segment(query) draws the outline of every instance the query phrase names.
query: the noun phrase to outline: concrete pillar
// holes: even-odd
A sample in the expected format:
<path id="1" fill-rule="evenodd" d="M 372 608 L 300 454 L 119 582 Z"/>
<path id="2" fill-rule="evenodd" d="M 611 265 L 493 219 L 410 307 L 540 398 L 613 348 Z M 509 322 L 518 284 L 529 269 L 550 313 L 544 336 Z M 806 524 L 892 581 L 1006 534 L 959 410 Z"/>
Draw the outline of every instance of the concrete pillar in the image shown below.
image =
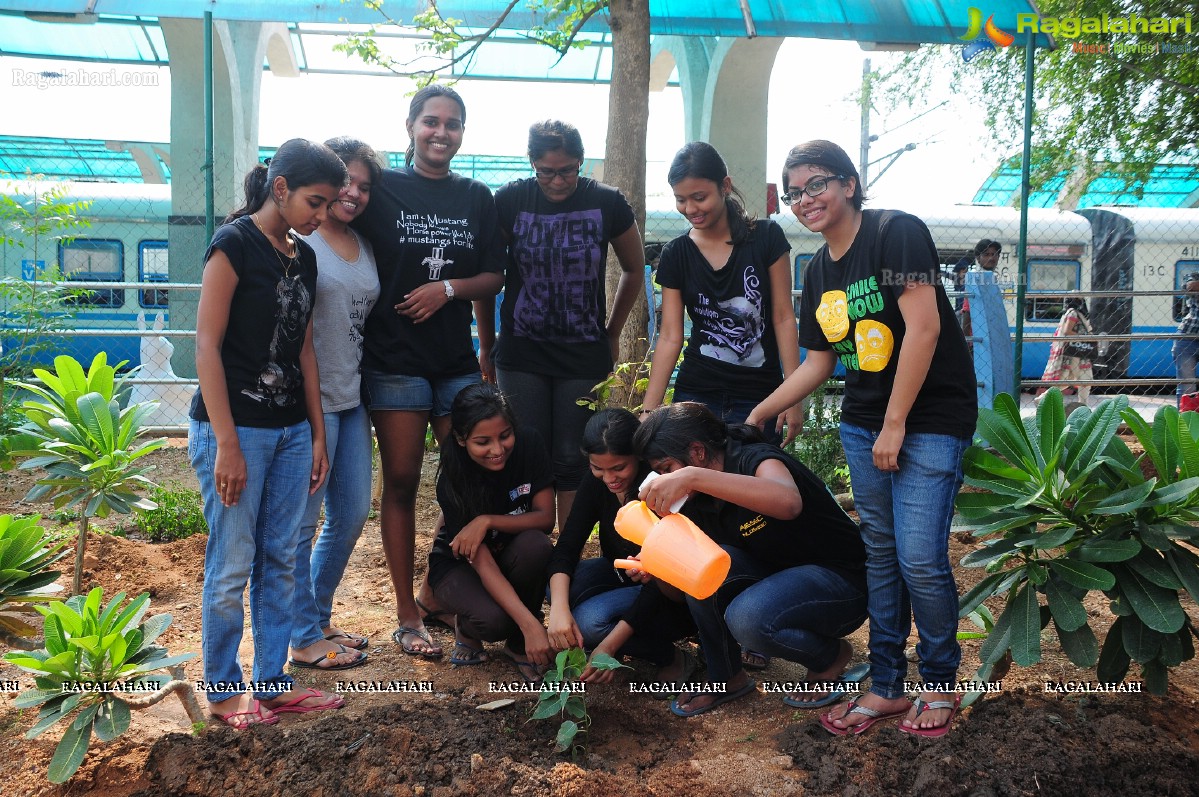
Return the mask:
<path id="1" fill-rule="evenodd" d="M 766 210 L 766 150 L 769 82 L 775 58 L 783 40 L 776 37 L 747 39 L 735 38 L 658 37 L 664 40 L 661 47 L 673 55 L 678 68 L 683 96 L 686 139 L 710 142 L 725 159 L 734 183 L 745 197 L 748 212 L 763 218 Z"/>
<path id="2" fill-rule="evenodd" d="M 205 237 L 204 102 L 204 26 L 202 20 L 163 18 L 159 21 L 168 46 L 172 85 L 171 131 L 171 158 L 172 210 L 168 225 L 169 271 L 171 282 L 199 283 L 202 276 L 202 258 L 208 243 Z M 214 203 L 217 222 L 243 202 L 243 177 L 258 159 L 258 108 L 263 58 L 282 25 L 247 22 L 217 21 L 213 23 L 214 161 Z M 170 296 L 170 326 L 180 329 L 195 329 L 199 292 L 178 290 Z M 193 340 L 178 339 L 172 362 L 175 373 L 185 377 L 195 377 Z"/>

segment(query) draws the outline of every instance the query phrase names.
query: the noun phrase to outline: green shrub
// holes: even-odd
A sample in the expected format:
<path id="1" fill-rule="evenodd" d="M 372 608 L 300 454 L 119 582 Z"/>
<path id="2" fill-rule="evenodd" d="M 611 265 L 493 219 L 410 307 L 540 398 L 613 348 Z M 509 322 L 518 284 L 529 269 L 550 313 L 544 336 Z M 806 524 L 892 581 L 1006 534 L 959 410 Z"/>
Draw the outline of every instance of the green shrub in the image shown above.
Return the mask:
<path id="1" fill-rule="evenodd" d="M 198 491 L 184 488 L 178 485 L 168 487 L 156 486 L 151 492 L 151 499 L 157 506 L 152 509 L 136 509 L 137 523 L 143 534 L 152 542 L 168 542 L 186 538 L 196 534 L 206 534 L 208 530 L 202 512 L 202 497 Z"/>
<path id="2" fill-rule="evenodd" d="M 844 452 L 839 438 L 840 407 L 836 396 L 830 395 L 826 383 L 815 390 L 810 397 L 803 430 L 787 447 L 787 452 L 806 466 L 836 493 L 848 489 L 850 480 Z"/>

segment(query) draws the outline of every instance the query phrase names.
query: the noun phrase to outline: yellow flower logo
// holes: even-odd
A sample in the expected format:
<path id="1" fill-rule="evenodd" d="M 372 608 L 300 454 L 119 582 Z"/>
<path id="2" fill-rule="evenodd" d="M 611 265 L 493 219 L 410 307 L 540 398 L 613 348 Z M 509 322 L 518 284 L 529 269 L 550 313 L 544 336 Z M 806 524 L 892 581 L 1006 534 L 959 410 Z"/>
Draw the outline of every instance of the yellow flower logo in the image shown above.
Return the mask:
<path id="1" fill-rule="evenodd" d="M 821 297 L 821 301 L 815 313 L 817 322 L 821 327 L 827 340 L 834 343 L 840 341 L 847 335 L 849 328 L 846 295 L 842 290 L 826 291 Z"/>
<path id="2" fill-rule="evenodd" d="M 871 372 L 880 372 L 886 368 L 894 348 L 894 340 L 892 332 L 887 326 L 876 321 L 868 320 L 862 320 L 857 323 L 855 330 L 855 341 L 860 370 Z"/>

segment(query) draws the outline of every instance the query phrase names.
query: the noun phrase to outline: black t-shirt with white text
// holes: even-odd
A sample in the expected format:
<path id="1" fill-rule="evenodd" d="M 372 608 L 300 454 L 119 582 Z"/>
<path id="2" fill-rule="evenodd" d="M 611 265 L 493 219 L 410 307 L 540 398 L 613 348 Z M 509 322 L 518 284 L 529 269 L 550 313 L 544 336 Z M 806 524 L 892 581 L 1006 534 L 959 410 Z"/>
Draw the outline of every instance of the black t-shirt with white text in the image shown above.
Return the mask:
<path id="1" fill-rule="evenodd" d="M 676 389 L 690 391 L 722 390 L 735 399 L 762 400 L 782 383 L 782 372 L 772 318 L 772 290 L 769 270 L 791 247 L 778 224 L 768 219 L 758 220 L 748 239 L 736 245 L 724 267 L 714 270 L 687 233 L 674 239 L 664 247 L 655 280 L 664 288 L 678 289 L 693 327 L 676 380 Z"/>
<path id="2" fill-rule="evenodd" d="M 218 228 L 204 256 L 205 265 L 217 249 L 225 254 L 239 279 L 231 300 L 221 355 L 234 425 L 259 428 L 284 428 L 308 419 L 299 360 L 316 296 L 317 259 L 310 246 L 294 234 L 297 255 L 293 260 L 278 252 L 247 215 Z M 196 389 L 188 415 L 198 421 L 210 421 L 200 389 Z"/>
<path id="3" fill-rule="evenodd" d="M 515 181 L 498 190 L 495 199 L 501 228 L 509 237 L 504 297 L 500 311 L 500 334 L 495 347 L 495 364 L 507 369 L 557 376 L 603 378 L 613 367 L 606 331 L 605 263 L 610 241 L 625 233 L 635 222 L 633 211 L 625 197 L 616 189 L 581 176 L 574 192 L 562 202 L 549 201 L 534 178 Z"/>
<path id="4" fill-rule="evenodd" d="M 369 205 L 352 226 L 368 238 L 375 254 L 382 292 L 364 327 L 363 369 L 431 379 L 465 375 L 479 370 L 471 333 L 472 308 L 470 301 L 452 300 L 420 324 L 394 310 L 413 289 L 431 282 L 472 277 L 484 272 L 503 272 L 503 253 L 493 198 L 486 184 L 452 173 L 441 179 L 424 178 L 410 168 L 384 170 L 382 178 L 373 185 Z"/>
<path id="5" fill-rule="evenodd" d="M 858 527 L 839 505 L 827 486 L 805 466 L 777 446 L 766 443 L 743 443 L 733 440 L 726 445 L 724 471 L 731 474 L 754 475 L 763 462 L 773 459 L 782 463 L 791 475 L 802 499 L 802 512 L 794 519 L 775 518 L 746 509 L 734 503 L 699 494 L 692 496 L 680 510 L 718 543 L 742 549 L 777 572 L 787 568 L 811 564 L 834 568 L 864 582 L 865 550 Z"/>
<path id="6" fill-rule="evenodd" d="M 940 332 L 930 367 L 906 421 L 906 431 L 945 434 L 967 439 L 973 435 L 977 418 L 977 397 L 973 364 L 951 304 L 942 285 L 937 251 L 925 223 L 912 215 L 896 211 L 865 210 L 854 243 L 839 261 L 833 260 L 825 244 L 805 267 L 799 321 L 800 347 L 834 352 L 847 374 L 841 417 L 851 424 L 876 431 L 881 430 L 892 391 L 906 327 L 897 302 L 909 282 L 934 285 Z"/>

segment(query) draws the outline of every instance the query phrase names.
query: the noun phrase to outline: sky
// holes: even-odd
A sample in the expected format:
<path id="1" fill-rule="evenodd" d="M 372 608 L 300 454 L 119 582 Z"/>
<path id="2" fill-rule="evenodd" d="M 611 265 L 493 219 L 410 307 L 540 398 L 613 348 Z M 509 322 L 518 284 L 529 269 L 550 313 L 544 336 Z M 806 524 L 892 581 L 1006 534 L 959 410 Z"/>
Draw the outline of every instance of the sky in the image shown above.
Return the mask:
<path id="1" fill-rule="evenodd" d="M 872 146 L 872 159 L 913 143 L 917 145 L 867 188 L 873 207 L 923 207 L 970 202 L 980 185 L 1010 149 L 992 140 L 983 123 L 984 107 L 948 87 L 907 114 L 872 115 L 870 131 L 881 137 Z M 104 65 L 0 57 L 0 106 L 6 109 L 3 133 L 14 135 L 149 141 L 169 141 L 170 76 L 167 70 L 118 65 L 119 79 L 145 83 L 145 72 L 155 72 L 158 86 L 38 87 L 27 85 L 29 74 L 46 70 L 112 70 Z M 860 137 L 860 113 L 854 96 L 860 84 L 863 58 L 870 57 L 876 67 L 892 55 L 862 52 L 855 43 L 788 38 L 780 48 L 771 77 L 767 126 L 767 179 L 776 180 L 789 147 L 815 137 L 839 142 L 856 162 Z M 403 122 L 412 85 L 405 78 L 309 74 L 285 79 L 264 72 L 260 108 L 260 144 L 273 145 L 297 136 L 321 140 L 337 135 L 355 135 L 381 150 L 402 151 L 407 145 Z M 602 157 L 607 123 L 607 86 L 546 84 L 463 80 L 456 87 L 467 103 L 468 117 L 462 153 L 520 156 L 525 150 L 528 125 L 538 119 L 557 116 L 579 127 L 589 156 Z M 666 195 L 665 172 L 671 156 L 685 143 L 680 88 L 651 94 L 647 175 L 648 192 Z M 911 118 L 933 106 L 940 106 L 914 122 Z"/>

